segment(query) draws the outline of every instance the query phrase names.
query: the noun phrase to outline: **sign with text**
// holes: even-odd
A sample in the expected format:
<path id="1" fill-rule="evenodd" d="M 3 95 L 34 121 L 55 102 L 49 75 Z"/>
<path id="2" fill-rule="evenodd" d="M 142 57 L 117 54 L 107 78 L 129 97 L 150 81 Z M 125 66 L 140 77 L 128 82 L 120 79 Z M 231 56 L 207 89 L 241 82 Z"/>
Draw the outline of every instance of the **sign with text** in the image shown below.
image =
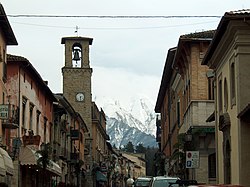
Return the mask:
<path id="1" fill-rule="evenodd" d="M 0 105 L 0 119 L 8 119 L 8 110 L 9 112 L 8 106 L 10 105 Z"/>
<path id="2" fill-rule="evenodd" d="M 187 151 L 186 154 L 186 168 L 199 168 L 199 151 Z"/>

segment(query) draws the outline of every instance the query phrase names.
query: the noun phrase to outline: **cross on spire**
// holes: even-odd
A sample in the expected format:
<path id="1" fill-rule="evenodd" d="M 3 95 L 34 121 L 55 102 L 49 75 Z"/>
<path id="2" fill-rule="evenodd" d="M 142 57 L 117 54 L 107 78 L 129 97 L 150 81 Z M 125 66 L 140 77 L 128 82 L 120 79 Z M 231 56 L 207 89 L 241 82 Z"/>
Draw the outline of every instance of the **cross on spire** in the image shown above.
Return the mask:
<path id="1" fill-rule="evenodd" d="M 78 30 L 81 29 L 77 26 L 76 25 L 75 32 L 77 35 L 78 37 Z"/>

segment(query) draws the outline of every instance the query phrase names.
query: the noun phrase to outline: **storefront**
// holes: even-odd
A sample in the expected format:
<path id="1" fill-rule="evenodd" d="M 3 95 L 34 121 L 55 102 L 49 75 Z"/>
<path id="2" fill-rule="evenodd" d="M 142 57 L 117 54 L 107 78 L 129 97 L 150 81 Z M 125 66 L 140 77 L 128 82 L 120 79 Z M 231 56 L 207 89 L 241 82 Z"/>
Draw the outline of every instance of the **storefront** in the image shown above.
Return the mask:
<path id="1" fill-rule="evenodd" d="M 22 187 L 38 187 L 43 186 L 52 187 L 56 184 L 60 182 L 60 178 L 62 173 L 61 168 L 59 165 L 51 160 L 50 159 L 48 165 L 45 170 L 37 164 L 38 159 L 42 156 L 36 152 L 37 151 L 31 148 L 32 147 L 24 146 L 26 147 L 21 147 L 19 155 L 20 167 L 20 175 L 22 179 L 21 184 Z"/>

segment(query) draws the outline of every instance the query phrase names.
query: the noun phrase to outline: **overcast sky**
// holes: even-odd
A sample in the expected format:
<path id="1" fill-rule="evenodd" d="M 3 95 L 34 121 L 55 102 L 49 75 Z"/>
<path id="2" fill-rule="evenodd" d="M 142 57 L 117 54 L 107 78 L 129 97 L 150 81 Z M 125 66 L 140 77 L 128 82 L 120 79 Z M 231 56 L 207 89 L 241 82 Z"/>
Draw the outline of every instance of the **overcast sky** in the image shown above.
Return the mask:
<path id="1" fill-rule="evenodd" d="M 221 18 L 216 17 L 200 18 L 123 18 L 72 18 L 8 17 L 10 23 L 18 42 L 18 46 L 8 46 L 7 52 L 14 55 L 19 55 L 28 59 L 40 74 L 44 80 L 48 80 L 50 89 L 55 93 L 62 92 L 62 76 L 61 69 L 64 65 L 64 45 L 61 44 L 61 37 L 77 36 L 75 27 L 79 26 L 78 35 L 84 37 L 89 37 L 93 38 L 93 43 L 90 49 L 90 62 L 93 69 L 92 84 L 93 99 L 98 98 L 106 97 L 120 100 L 121 104 L 127 103 L 130 98 L 138 94 L 144 95 L 152 99 L 154 105 L 155 104 L 159 88 L 163 70 L 168 49 L 176 46 L 180 35 L 207 30 L 216 29 Z M 250 0 L 211 0 L 207 1 L 203 0 L 177 0 L 173 1 L 159 0 L 73 0 L 0 0 L 4 8 L 7 15 L 45 15 L 68 16 L 170 16 L 223 16 L 226 11 L 229 11 L 250 8 Z M 100 106 L 102 104 L 99 98 Z"/>

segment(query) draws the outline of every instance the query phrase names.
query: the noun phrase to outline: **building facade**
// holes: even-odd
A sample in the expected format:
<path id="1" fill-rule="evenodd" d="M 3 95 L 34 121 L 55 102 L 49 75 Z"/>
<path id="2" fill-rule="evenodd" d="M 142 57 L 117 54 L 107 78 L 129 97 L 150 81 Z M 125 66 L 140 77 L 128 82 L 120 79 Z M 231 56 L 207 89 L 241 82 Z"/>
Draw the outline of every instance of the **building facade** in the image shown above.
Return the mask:
<path id="1" fill-rule="evenodd" d="M 239 184 L 248 187 L 250 182 L 249 175 L 250 162 L 249 161 L 250 155 L 249 142 L 250 144 L 249 135 L 250 131 L 249 120 L 249 105 L 250 99 L 249 92 L 250 84 L 249 80 L 250 76 L 249 74 L 250 68 L 249 64 L 250 56 L 250 38 L 249 36 L 250 28 L 248 23 L 250 19 L 250 14 L 249 10 L 238 11 L 226 12 L 219 23 L 215 36 L 202 63 L 203 64 L 214 70 L 215 78 L 215 99 L 216 103 L 214 112 L 216 128 L 217 172 L 218 183 L 233 184 Z"/>
<path id="2" fill-rule="evenodd" d="M 14 186 L 39 186 L 46 182 L 46 186 L 51 186 L 53 180 L 54 180 L 61 175 L 61 168 L 57 163 L 50 159 L 50 163 L 46 169 L 39 166 L 37 154 L 42 155 L 38 152 L 42 150 L 42 145 L 47 145 L 52 142 L 52 135 L 51 130 L 53 126 L 53 102 L 56 102 L 56 99 L 51 91 L 48 87 L 47 82 L 43 81 L 41 77 L 32 65 L 26 58 L 12 55 L 8 55 L 7 70 L 7 78 L 6 87 L 8 91 L 9 104 L 11 107 L 11 113 L 14 114 L 12 118 L 5 122 L 13 125 L 16 119 L 18 126 L 15 128 L 11 129 L 9 134 L 8 141 L 11 148 L 12 157 L 14 161 L 15 177 L 12 181 Z M 39 175 L 45 176 L 40 178 Z M 45 170 L 47 171 L 45 175 Z"/>
<path id="3" fill-rule="evenodd" d="M 161 83 L 156 104 L 155 111 L 161 114 L 160 120 L 161 132 L 160 140 L 161 142 L 160 157 L 165 159 L 165 171 L 167 175 L 177 175 L 182 178 L 191 179 L 195 179 L 199 182 L 204 183 L 215 183 L 215 153 L 214 130 L 214 124 L 205 120 L 213 113 L 214 104 L 212 88 L 211 71 L 200 64 L 213 37 L 214 31 L 204 31 L 206 32 L 194 33 L 180 36 L 177 47 L 169 50 L 164 69 Z M 199 163 L 195 165 L 187 165 L 186 153 L 195 151 L 199 153 Z"/>
<path id="4" fill-rule="evenodd" d="M 0 183 L 4 182 L 10 185 L 14 174 L 14 168 L 12 160 L 10 156 L 11 152 L 11 145 L 9 135 L 10 137 L 10 132 L 12 128 L 17 128 L 17 120 L 13 123 L 7 123 L 12 116 L 9 115 L 9 110 L 11 110 L 9 103 L 9 94 L 5 84 L 7 80 L 7 45 L 18 45 L 17 41 L 13 32 L 2 4 L 0 4 L 0 18 L 1 26 L 0 31 L 1 29 L 0 36 L 0 92 L 0 106 L 1 110 L 0 121 Z"/>

